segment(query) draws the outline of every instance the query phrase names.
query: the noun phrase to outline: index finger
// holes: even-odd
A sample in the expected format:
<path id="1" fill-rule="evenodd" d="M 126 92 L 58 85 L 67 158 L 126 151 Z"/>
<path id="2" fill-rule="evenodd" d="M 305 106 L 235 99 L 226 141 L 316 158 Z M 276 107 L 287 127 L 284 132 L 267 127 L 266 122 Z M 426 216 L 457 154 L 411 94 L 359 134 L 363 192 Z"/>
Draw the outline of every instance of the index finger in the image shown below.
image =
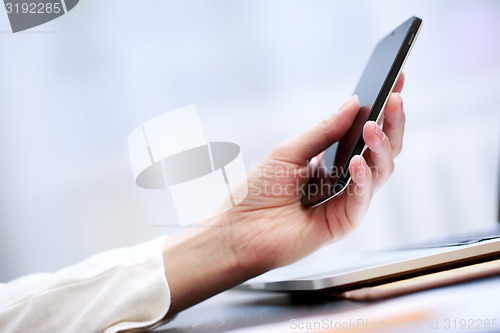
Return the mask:
<path id="1" fill-rule="evenodd" d="M 295 137 L 287 140 L 278 145 L 270 154 L 272 158 L 291 163 L 305 166 L 311 158 L 317 155 L 334 143 L 342 138 L 349 129 L 353 122 L 359 109 L 359 101 L 357 95 L 353 95 L 340 109 L 340 110 L 310 129 Z"/>

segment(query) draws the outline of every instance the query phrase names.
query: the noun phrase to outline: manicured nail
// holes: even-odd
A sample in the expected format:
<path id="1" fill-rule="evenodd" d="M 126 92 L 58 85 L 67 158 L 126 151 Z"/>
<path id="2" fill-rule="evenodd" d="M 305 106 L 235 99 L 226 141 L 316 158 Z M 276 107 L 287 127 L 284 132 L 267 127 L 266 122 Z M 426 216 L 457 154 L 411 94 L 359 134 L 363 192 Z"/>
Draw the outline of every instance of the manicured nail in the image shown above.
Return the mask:
<path id="1" fill-rule="evenodd" d="M 317 156 L 316 156 L 312 158 L 309 163 L 311 165 L 309 166 L 316 167 L 317 167 L 319 163 L 318 164 L 318 160 Z"/>
<path id="2" fill-rule="evenodd" d="M 403 109 L 403 101 L 402 97 L 400 93 L 396 93 L 400 100 L 400 107 L 402 111 Z"/>
<path id="3" fill-rule="evenodd" d="M 362 165 L 363 170 L 365 173 L 368 169 L 368 167 L 367 163 L 363 157 L 361 157 L 362 161 L 361 163 Z"/>
<path id="4" fill-rule="evenodd" d="M 399 98 L 400 108 L 399 110 L 392 114 L 390 118 L 388 116 L 387 120 L 390 121 L 390 125 L 393 127 L 397 127 L 401 125 L 402 119 L 403 102 L 402 99 L 401 95 L 398 93 L 392 93 L 391 96 L 392 99 L 394 97 L 392 96 Z"/>
<path id="5" fill-rule="evenodd" d="M 397 123 L 392 126 L 398 126 L 400 125 L 402 120 L 403 106 L 403 101 L 401 95 L 398 93 L 396 93 L 398 96 L 400 100 L 400 110 L 397 112 L 395 122 Z"/>
<path id="6" fill-rule="evenodd" d="M 384 133 L 379 125 L 375 122 L 375 134 L 381 139 L 385 138 L 384 137 Z"/>
<path id="7" fill-rule="evenodd" d="M 340 107 L 338 112 L 341 112 L 345 110 L 349 106 L 353 103 L 358 101 L 358 96 L 356 95 L 354 95 L 350 98 Z"/>

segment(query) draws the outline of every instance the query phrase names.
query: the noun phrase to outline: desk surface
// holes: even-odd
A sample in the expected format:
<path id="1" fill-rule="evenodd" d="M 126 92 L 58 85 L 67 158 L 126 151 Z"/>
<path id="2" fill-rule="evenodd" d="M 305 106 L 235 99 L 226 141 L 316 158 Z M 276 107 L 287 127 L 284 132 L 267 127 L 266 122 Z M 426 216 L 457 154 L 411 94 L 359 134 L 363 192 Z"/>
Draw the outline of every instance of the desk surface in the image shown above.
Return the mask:
<path id="1" fill-rule="evenodd" d="M 246 332 L 275 331 L 300 331 L 298 328 L 315 323 L 323 325 L 319 330 L 325 332 L 337 325 L 350 323 L 350 328 L 343 331 L 369 332 L 366 325 L 384 322 L 399 325 L 402 331 L 409 331 L 410 325 L 420 325 L 418 332 L 457 331 L 466 332 L 468 327 L 475 327 L 474 331 L 479 332 L 500 331 L 500 276 L 459 284 L 415 293 L 376 302 L 359 302 L 342 299 L 326 298 L 299 298 L 283 293 L 273 293 L 230 290 L 222 293 L 181 313 L 170 322 L 155 331 L 162 332 L 218 332 L 242 329 Z M 353 330 L 352 323 L 364 324 L 360 320 L 365 320 L 364 329 L 360 326 Z"/>

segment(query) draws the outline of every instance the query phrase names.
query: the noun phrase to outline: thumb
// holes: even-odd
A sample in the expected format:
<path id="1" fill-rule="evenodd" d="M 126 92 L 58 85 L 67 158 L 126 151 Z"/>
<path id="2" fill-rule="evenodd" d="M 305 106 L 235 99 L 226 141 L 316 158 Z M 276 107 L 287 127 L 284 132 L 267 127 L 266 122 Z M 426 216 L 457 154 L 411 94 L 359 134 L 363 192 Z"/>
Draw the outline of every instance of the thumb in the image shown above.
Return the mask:
<path id="1" fill-rule="evenodd" d="M 287 140 L 277 146 L 271 153 L 269 157 L 275 159 L 299 165 L 307 165 L 309 160 L 320 153 L 334 143 L 340 140 L 348 130 L 352 124 L 359 110 L 359 101 L 357 95 L 353 95 L 336 113 L 309 129 L 295 137 Z"/>

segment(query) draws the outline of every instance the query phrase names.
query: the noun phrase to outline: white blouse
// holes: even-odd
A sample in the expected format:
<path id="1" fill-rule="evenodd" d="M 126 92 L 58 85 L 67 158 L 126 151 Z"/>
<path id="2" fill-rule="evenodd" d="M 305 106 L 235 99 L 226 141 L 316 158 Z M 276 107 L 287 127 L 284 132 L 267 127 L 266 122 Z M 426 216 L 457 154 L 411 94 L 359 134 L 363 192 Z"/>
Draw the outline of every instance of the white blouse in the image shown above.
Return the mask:
<path id="1" fill-rule="evenodd" d="M 17 279 L 5 284 L 0 284 L 0 332 L 104 332 L 108 333 L 131 329 L 152 327 L 162 322 L 166 315 L 170 305 L 170 293 L 164 271 L 162 252 L 165 236 L 133 247 L 110 250 L 96 255 L 76 265 L 68 267 L 54 273 L 34 274 Z"/>

